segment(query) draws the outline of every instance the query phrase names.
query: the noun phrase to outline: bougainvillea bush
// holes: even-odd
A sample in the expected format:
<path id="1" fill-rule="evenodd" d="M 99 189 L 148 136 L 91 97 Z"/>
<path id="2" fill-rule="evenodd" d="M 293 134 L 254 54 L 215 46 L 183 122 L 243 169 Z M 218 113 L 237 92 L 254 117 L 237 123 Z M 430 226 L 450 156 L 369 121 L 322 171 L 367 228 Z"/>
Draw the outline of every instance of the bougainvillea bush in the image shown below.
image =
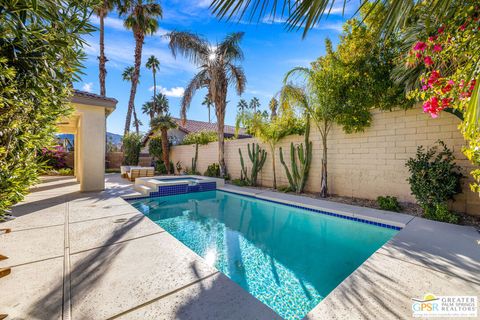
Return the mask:
<path id="1" fill-rule="evenodd" d="M 423 110 L 434 118 L 438 117 L 441 112 L 450 111 L 463 120 L 459 127 L 468 143 L 464 149 L 464 153 L 475 166 L 480 166 L 480 130 L 479 126 L 480 108 L 479 92 L 480 56 L 480 3 L 472 1 L 463 1 L 462 10 L 457 10 L 452 18 L 442 22 L 427 37 L 416 42 L 412 47 L 407 58 L 407 64 L 411 69 L 420 67 L 424 70 L 420 77 L 421 87 L 410 92 L 411 96 L 423 102 Z M 471 172 L 477 183 L 472 184 L 472 190 L 480 192 L 480 168 Z"/>
<path id="2" fill-rule="evenodd" d="M 41 153 L 38 158 L 41 163 L 45 165 L 46 169 L 59 169 L 66 168 L 66 159 L 67 153 L 62 146 L 58 145 L 50 148 L 42 148 Z"/>

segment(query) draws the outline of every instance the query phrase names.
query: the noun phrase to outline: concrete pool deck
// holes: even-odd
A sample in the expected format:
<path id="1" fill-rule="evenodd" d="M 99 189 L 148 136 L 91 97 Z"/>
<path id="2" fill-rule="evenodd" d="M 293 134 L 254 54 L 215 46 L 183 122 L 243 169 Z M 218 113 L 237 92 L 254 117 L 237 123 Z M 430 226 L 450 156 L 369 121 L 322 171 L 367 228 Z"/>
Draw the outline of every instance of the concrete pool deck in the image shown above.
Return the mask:
<path id="1" fill-rule="evenodd" d="M 278 319 L 275 313 L 241 288 L 127 203 L 120 197 L 132 194 L 132 184 L 115 174 L 106 175 L 106 191 L 80 194 L 78 183 L 72 177 L 50 177 L 34 188 L 24 201 L 14 207 L 13 214 L 18 218 L 1 224 L 0 228 L 11 228 L 12 232 L 0 235 L 0 253 L 10 258 L 0 262 L 0 268 L 11 267 L 11 274 L 0 279 L 0 314 L 9 314 L 9 319 Z M 224 189 L 265 199 L 295 203 L 363 217 L 373 221 L 385 221 L 405 228 L 375 253 L 307 315 L 305 319 L 388 319 L 411 318 L 411 298 L 421 298 L 427 293 L 438 295 L 478 295 L 480 289 L 480 235 L 474 228 L 440 223 L 410 216 L 267 191 L 229 186 Z"/>

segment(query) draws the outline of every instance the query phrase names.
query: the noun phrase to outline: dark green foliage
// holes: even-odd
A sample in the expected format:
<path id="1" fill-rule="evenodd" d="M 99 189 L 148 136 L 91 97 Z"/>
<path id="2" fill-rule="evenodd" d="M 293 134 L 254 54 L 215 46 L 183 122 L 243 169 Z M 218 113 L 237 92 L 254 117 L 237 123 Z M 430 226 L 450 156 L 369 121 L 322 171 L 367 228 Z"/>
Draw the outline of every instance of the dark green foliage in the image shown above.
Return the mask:
<path id="1" fill-rule="evenodd" d="M 233 185 L 239 186 L 244 187 L 242 186 L 246 186 L 248 185 L 246 181 L 241 179 L 234 179 L 231 181 Z"/>
<path id="2" fill-rule="evenodd" d="M 457 224 L 459 221 L 459 217 L 458 215 L 454 213 L 449 211 L 447 205 L 445 204 L 437 204 L 433 207 L 426 207 L 424 211 L 424 217 L 428 219 L 449 223 L 453 223 Z"/>
<path id="3" fill-rule="evenodd" d="M 410 158 L 406 163 L 410 173 L 408 180 L 410 184 L 412 193 L 424 210 L 425 216 L 436 216 L 439 210 L 439 216 L 445 216 L 444 208 L 438 209 L 441 206 L 445 206 L 448 200 L 451 200 L 457 194 L 461 192 L 461 180 L 463 176 L 458 165 L 455 164 L 455 159 L 451 150 L 449 150 L 443 141 L 437 141 L 442 150 L 438 150 L 437 146 L 429 148 L 426 150 L 421 146 L 417 148 L 416 158 Z"/>
<path id="4" fill-rule="evenodd" d="M 156 172 L 163 175 L 168 173 L 167 172 L 165 164 L 163 161 L 157 161 L 155 164 L 155 168 Z M 174 165 L 172 161 L 170 161 L 170 172 L 174 172 Z"/>
<path id="5" fill-rule="evenodd" d="M 293 191 L 291 187 L 292 186 L 287 185 L 289 186 L 279 186 L 277 189 L 278 191 L 286 193 Z"/>
<path id="6" fill-rule="evenodd" d="M 219 163 L 214 163 L 208 166 L 206 171 L 204 172 L 204 176 L 215 177 L 220 177 L 220 166 L 217 164 Z"/>
<path id="7" fill-rule="evenodd" d="M 182 142 L 183 145 L 187 145 L 194 144 L 195 146 L 195 153 L 192 159 L 191 164 L 191 172 L 197 172 L 198 150 L 198 145 L 205 145 L 211 142 L 217 141 L 218 137 L 217 133 L 213 131 L 203 131 L 197 132 L 187 134 L 184 138 Z"/>
<path id="8" fill-rule="evenodd" d="M 251 149 L 249 144 L 247 144 L 248 154 L 250 160 L 252 164 L 251 169 L 250 176 L 248 175 L 248 171 L 245 165 L 242 153 L 240 147 L 239 149 L 240 161 L 242 169 L 241 172 L 241 180 L 245 180 L 248 185 L 253 186 L 257 186 L 257 178 L 258 174 L 261 170 L 267 158 L 267 154 L 265 150 L 260 148 L 258 142 L 257 144 L 253 143 Z"/>
<path id="9" fill-rule="evenodd" d="M 149 153 L 154 159 L 158 160 L 162 159 L 162 141 L 160 136 L 154 136 L 149 139 L 148 147 Z"/>
<path id="10" fill-rule="evenodd" d="M 138 165 L 140 153 L 142 145 L 141 140 L 142 140 L 141 135 L 134 133 L 127 133 L 123 138 L 122 142 L 123 142 L 124 157 L 123 162 L 124 165 Z"/>
<path id="11" fill-rule="evenodd" d="M 396 197 L 391 196 L 387 196 L 383 197 L 384 196 L 379 196 L 377 199 L 377 203 L 382 210 L 392 211 L 396 212 L 400 212 L 401 208 Z"/>
<path id="12" fill-rule="evenodd" d="M 42 171 L 43 163 L 37 161 L 36 156 L 42 148 L 53 145 L 55 124 L 61 116 L 67 116 L 70 109 L 69 103 L 72 92 L 71 83 L 76 80 L 83 56 L 80 49 L 83 43 L 82 36 L 92 31 L 93 27 L 87 23 L 91 13 L 90 7 L 93 3 L 89 1 L 28 1 L 1 0 L 0 6 L 0 218 L 15 203 L 22 200 L 31 185 L 37 181 L 38 174 Z"/>
<path id="13" fill-rule="evenodd" d="M 312 143 L 309 139 L 310 127 L 310 122 L 308 119 L 304 135 L 305 139 L 304 141 L 305 145 L 301 144 L 296 147 L 294 146 L 293 141 L 290 146 L 290 150 L 291 172 L 289 169 L 284 160 L 282 148 L 280 146 L 280 160 L 285 169 L 288 180 L 290 185 L 290 189 L 298 193 L 302 193 L 305 186 L 307 180 L 312 158 Z"/>

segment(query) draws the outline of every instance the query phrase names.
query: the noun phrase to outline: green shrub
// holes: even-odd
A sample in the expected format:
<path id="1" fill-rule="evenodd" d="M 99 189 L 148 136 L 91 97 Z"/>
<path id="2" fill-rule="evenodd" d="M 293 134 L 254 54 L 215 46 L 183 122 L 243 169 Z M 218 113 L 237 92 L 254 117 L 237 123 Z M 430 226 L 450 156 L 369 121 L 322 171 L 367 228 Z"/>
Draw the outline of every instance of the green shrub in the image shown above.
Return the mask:
<path id="1" fill-rule="evenodd" d="M 217 132 L 213 131 L 202 131 L 198 132 L 195 132 L 185 135 L 182 141 L 182 145 L 186 145 L 197 144 L 204 145 L 218 140 L 218 137 Z"/>
<path id="2" fill-rule="evenodd" d="M 53 145 L 56 124 L 61 117 L 67 116 L 71 110 L 70 104 L 72 92 L 72 82 L 79 80 L 78 73 L 81 68 L 83 53 L 84 35 L 95 30 L 89 23 L 93 1 L 68 1 L 46 2 L 5 0 L 1 2 L 0 26 L 2 36 L 0 43 L 0 220 L 12 205 L 22 200 L 31 185 L 37 181 L 44 164 L 36 160 L 42 148 Z"/>
<path id="3" fill-rule="evenodd" d="M 142 139 L 141 135 L 136 133 L 132 132 L 126 134 L 123 138 L 122 143 L 123 141 L 123 148 L 124 154 L 123 165 L 138 165 L 140 153 L 142 145 L 141 141 Z"/>
<path id="4" fill-rule="evenodd" d="M 106 170 L 105 168 L 105 173 L 119 173 L 121 172 L 119 168 L 107 168 Z"/>
<path id="5" fill-rule="evenodd" d="M 201 175 L 201 173 L 192 169 L 193 168 L 185 168 L 185 173 L 188 175 Z"/>
<path id="6" fill-rule="evenodd" d="M 377 199 L 377 203 L 382 210 L 384 210 L 398 212 L 402 209 L 401 208 L 396 197 L 391 196 L 387 196 L 383 197 L 384 196 L 379 196 Z"/>
<path id="7" fill-rule="evenodd" d="M 288 185 L 284 185 L 282 186 L 278 186 L 277 189 L 278 191 L 286 193 L 293 191 L 293 189 Z"/>
<path id="8" fill-rule="evenodd" d="M 220 167 L 218 163 L 214 163 L 210 165 L 209 165 L 207 169 L 204 174 L 204 176 L 215 177 L 220 177 Z"/>
<path id="9" fill-rule="evenodd" d="M 158 173 L 164 175 L 162 174 L 167 174 L 167 171 L 165 165 L 163 161 L 157 161 L 155 164 L 155 169 Z M 170 172 L 174 173 L 174 165 L 172 161 L 170 161 Z"/>
<path id="10" fill-rule="evenodd" d="M 234 179 L 230 182 L 234 185 L 244 187 L 242 186 L 247 186 L 248 184 L 245 180 L 239 179 Z"/>
<path id="11" fill-rule="evenodd" d="M 428 219 L 434 220 L 442 222 L 453 223 L 458 223 L 459 221 L 459 216 L 454 213 L 449 211 L 446 204 L 437 204 L 433 207 L 426 207 L 424 211 L 424 217 Z"/>
<path id="12" fill-rule="evenodd" d="M 72 176 L 74 175 L 74 171 L 70 168 L 62 168 L 58 170 L 58 174 L 62 176 Z"/>
<path id="13" fill-rule="evenodd" d="M 460 171 L 460 167 L 455 164 L 455 158 L 451 150 L 447 148 L 444 142 L 438 141 L 441 150 L 436 146 L 429 148 L 426 150 L 421 146 L 417 148 L 416 158 L 411 158 L 405 163 L 410 173 L 408 180 L 410 184 L 412 195 L 414 195 L 418 203 L 424 210 L 424 215 L 436 216 L 431 212 L 436 212 L 440 206 L 446 207 L 447 200 L 453 199 L 453 196 L 461 192 L 461 179 L 463 176 Z"/>
<path id="14" fill-rule="evenodd" d="M 161 160 L 162 158 L 162 140 L 160 136 L 152 136 L 149 140 L 148 147 L 149 153 L 154 159 Z"/>

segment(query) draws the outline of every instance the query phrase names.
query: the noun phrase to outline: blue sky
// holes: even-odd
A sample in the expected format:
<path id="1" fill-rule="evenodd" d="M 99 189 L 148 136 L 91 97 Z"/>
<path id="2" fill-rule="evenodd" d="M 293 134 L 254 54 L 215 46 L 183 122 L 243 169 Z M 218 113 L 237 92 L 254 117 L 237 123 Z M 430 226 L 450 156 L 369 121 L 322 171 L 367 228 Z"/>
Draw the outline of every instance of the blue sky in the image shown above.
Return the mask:
<path id="1" fill-rule="evenodd" d="M 306 39 L 302 39 L 302 32 L 287 32 L 281 18 L 271 19 L 266 17 L 258 23 L 252 23 L 232 21 L 228 22 L 220 21 L 212 15 L 209 8 L 210 0 L 159 0 L 164 12 L 163 19 L 159 21 L 160 27 L 156 34 L 146 37 L 143 50 L 140 80 L 135 100 L 137 111 L 143 123 L 142 131 L 148 131 L 148 116 L 141 114 L 141 106 L 152 97 L 153 79 L 151 71 L 144 67 L 147 57 L 154 54 L 160 61 L 160 70 L 157 74 L 157 84 L 170 100 L 170 111 L 173 116 L 178 117 L 181 98 L 184 89 L 197 70 L 191 63 L 179 57 L 175 58 L 171 55 L 166 39 L 162 36 L 171 30 L 188 31 L 200 34 L 212 42 L 219 42 L 230 32 L 244 31 L 245 35 L 241 44 L 245 57 L 241 64 L 244 68 L 247 79 L 246 91 L 241 97 L 237 96 L 233 88 L 229 90 L 227 111 L 225 123 L 234 125 L 238 101 L 242 98 L 248 101 L 255 96 L 259 98 L 262 105 L 261 109 L 266 109 L 271 98 L 280 89 L 284 73 L 296 66 L 308 66 L 309 63 L 325 53 L 324 38 L 329 37 L 336 45 L 341 29 L 342 23 L 354 13 L 348 7 L 343 18 L 340 8 L 334 8 L 328 18 L 310 31 Z M 107 131 L 123 135 L 125 119 L 130 91 L 130 84 L 122 80 L 121 73 L 126 66 L 133 65 L 134 41 L 132 32 L 123 28 L 123 22 L 115 12 L 106 19 L 105 50 L 108 58 L 106 88 L 107 96 L 116 98 L 119 102 L 114 113 L 109 116 L 107 123 Z M 74 84 L 75 88 L 99 94 L 98 65 L 98 31 L 85 39 L 89 45 L 85 47 L 87 58 L 81 81 Z M 196 93 L 187 115 L 188 119 L 208 121 L 207 109 L 201 105 L 206 91 L 201 90 Z M 98 27 L 98 18 L 92 17 L 91 22 Z"/>

